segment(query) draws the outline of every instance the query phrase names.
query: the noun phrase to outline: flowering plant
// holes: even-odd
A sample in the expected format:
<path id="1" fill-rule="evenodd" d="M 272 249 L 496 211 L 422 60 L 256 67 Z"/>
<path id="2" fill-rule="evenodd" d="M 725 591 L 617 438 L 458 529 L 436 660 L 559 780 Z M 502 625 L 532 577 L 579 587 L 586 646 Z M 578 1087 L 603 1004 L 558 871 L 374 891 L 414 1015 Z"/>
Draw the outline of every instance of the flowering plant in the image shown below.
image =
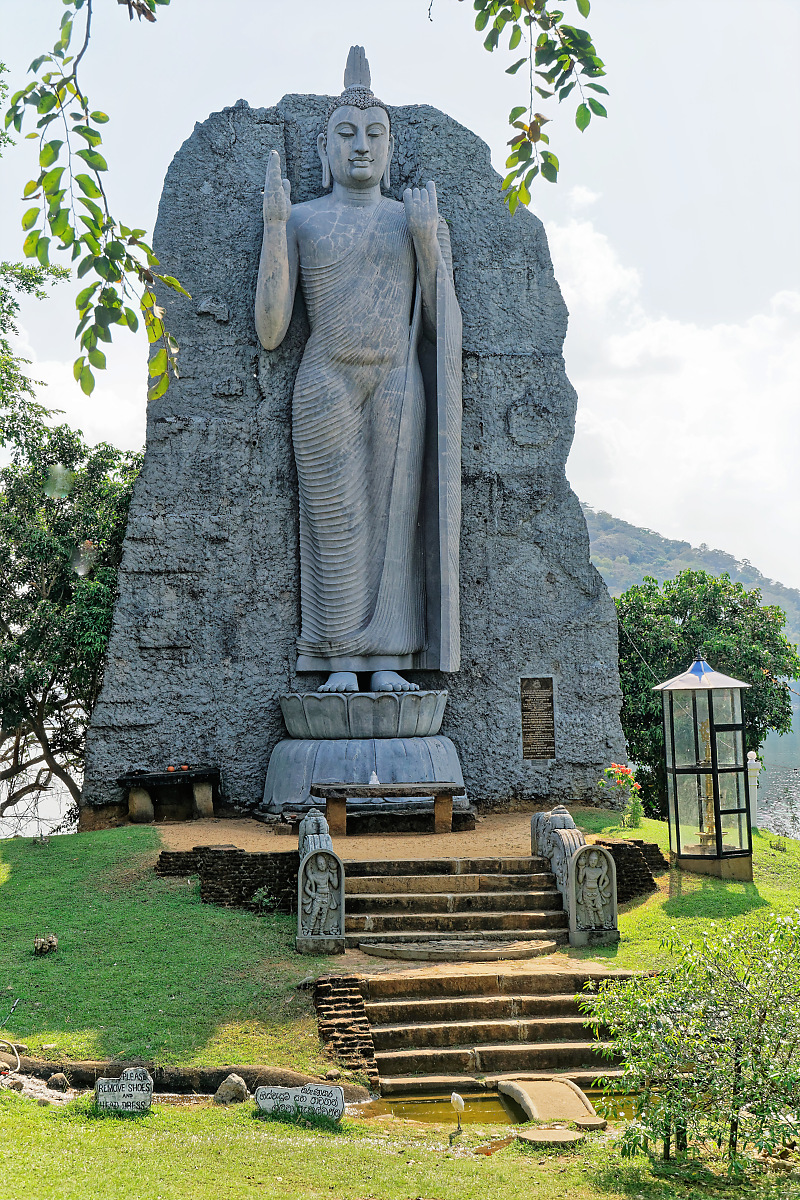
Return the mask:
<path id="1" fill-rule="evenodd" d="M 611 792 L 611 802 L 614 806 L 623 809 L 620 824 L 624 827 L 637 828 L 641 826 L 643 817 L 643 808 L 640 796 L 641 785 L 635 780 L 635 772 L 631 767 L 621 764 L 612 763 L 604 772 L 604 778 L 598 781 L 598 788 L 609 788 Z"/>

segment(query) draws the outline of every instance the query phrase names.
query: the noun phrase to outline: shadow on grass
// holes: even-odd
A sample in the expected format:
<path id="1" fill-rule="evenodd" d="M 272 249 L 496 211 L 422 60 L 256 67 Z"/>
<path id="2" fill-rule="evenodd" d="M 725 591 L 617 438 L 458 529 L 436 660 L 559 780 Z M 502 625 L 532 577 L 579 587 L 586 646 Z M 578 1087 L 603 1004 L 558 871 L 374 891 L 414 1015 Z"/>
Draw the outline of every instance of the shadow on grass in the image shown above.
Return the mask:
<path id="1" fill-rule="evenodd" d="M 663 910 L 669 917 L 688 919 L 704 918 L 713 920 L 733 918 L 760 908 L 770 907 L 769 902 L 763 898 L 755 884 L 718 879 L 708 876 L 692 875 L 680 870 L 670 870 L 669 897 L 663 905 Z"/>
<path id="2" fill-rule="evenodd" d="M 322 1059 L 309 993 L 294 990 L 303 978 L 331 969 L 329 960 L 294 953 L 295 918 L 273 914 L 263 915 L 201 903 L 197 881 L 160 879 L 151 871 L 161 840 L 154 828 L 134 827 L 53 838 L 46 846 L 34 845 L 31 838 L 0 842 L 0 1021 L 7 1025 L 0 1035 L 30 1044 L 33 1055 L 49 1042 L 60 1060 L 87 1058 L 140 1058 L 159 1064 L 201 1062 L 259 1061 L 259 1055 L 274 1054 L 265 1061 L 307 1072 L 319 1071 Z M 32 953 L 34 936 L 53 932 L 59 937 L 56 954 L 36 958 Z M 21 1002 L 10 1019 L 7 1013 L 18 996 Z"/>

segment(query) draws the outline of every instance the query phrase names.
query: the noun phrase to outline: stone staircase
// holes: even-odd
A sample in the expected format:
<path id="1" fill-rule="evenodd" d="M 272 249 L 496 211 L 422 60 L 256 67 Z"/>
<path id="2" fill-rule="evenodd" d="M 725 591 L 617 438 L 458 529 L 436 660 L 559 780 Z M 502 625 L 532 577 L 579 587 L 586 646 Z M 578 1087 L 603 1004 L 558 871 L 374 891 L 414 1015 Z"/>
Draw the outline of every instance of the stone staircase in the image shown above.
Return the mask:
<path id="1" fill-rule="evenodd" d="M 477 858 L 395 861 L 345 861 L 345 940 L 348 948 L 378 943 L 383 945 L 474 940 L 488 942 L 547 940 L 559 943 L 568 943 L 568 924 L 561 898 L 545 858 L 520 857 L 495 859 Z"/>
<path id="2" fill-rule="evenodd" d="M 547 1077 L 560 1072 L 585 1089 L 600 1074 L 614 1073 L 614 1062 L 601 1057 L 602 1042 L 595 1040 L 591 1020 L 580 1012 L 575 996 L 589 983 L 608 977 L 608 973 L 553 970 L 501 971 L 485 970 L 456 971 L 450 968 L 370 976 L 361 983 L 365 1010 L 372 1037 L 381 1093 L 386 1096 L 432 1094 L 455 1090 L 494 1090 L 499 1077 Z M 615 978 L 630 978 L 628 972 L 613 972 Z"/>

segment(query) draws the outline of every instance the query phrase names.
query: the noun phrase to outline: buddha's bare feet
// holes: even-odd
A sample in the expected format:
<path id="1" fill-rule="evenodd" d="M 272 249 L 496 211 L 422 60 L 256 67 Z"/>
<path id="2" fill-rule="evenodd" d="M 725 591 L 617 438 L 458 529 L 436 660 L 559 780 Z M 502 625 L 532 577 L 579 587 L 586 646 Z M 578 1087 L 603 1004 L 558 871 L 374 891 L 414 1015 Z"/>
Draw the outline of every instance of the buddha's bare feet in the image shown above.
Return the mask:
<path id="1" fill-rule="evenodd" d="M 418 685 L 407 680 L 394 671 L 380 671 L 372 673 L 370 688 L 371 692 L 406 692 L 419 690 Z"/>
<path id="2" fill-rule="evenodd" d="M 325 683 L 318 688 L 318 692 L 358 692 L 358 687 L 357 674 L 350 672 L 332 672 Z"/>

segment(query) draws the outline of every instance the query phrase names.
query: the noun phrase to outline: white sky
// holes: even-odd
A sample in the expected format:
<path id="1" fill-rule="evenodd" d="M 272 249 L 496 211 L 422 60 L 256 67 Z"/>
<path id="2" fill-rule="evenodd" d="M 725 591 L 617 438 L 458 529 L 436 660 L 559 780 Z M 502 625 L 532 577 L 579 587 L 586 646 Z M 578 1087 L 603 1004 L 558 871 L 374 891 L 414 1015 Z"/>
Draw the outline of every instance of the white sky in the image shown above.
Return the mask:
<path id="1" fill-rule="evenodd" d="M 562 167 L 559 185 L 538 184 L 530 206 L 545 220 L 556 270 L 571 313 L 566 365 L 580 396 L 576 440 L 566 471 L 581 499 L 662 534 L 725 549 L 787 584 L 800 587 L 800 420 L 800 240 L 798 236 L 798 140 L 800 12 L 797 0 L 645 0 L 595 0 L 589 24 L 608 69 L 609 117 L 579 134 L 565 105 L 548 128 Z M 155 25 L 130 23 L 114 0 L 96 0 L 95 33 L 84 79 L 93 104 L 111 114 L 105 130 L 114 213 L 125 223 L 152 227 L 165 168 L 195 122 L 242 96 L 255 106 L 274 104 L 285 92 L 337 92 L 349 44 L 366 45 L 376 92 L 389 103 L 430 102 L 485 137 L 502 171 L 508 109 L 525 98 L 525 80 L 502 72 L 518 53 L 487 55 L 473 29 L 470 0 L 433 0 L 433 22 L 427 20 L 428 0 L 310 0 L 297 6 L 276 0 L 172 0 Z M 110 368 L 89 400 L 71 380 L 74 285 L 66 285 L 54 301 L 24 306 L 22 347 L 35 362 L 33 375 L 48 382 L 42 398 L 92 438 L 135 448 L 144 440 L 145 345 L 123 331 L 110 352 Z M 31 58 L 51 46 L 63 10 L 60 0 L 0 0 L 1 56 L 9 66 L 11 89 L 19 87 Z M 0 178 L 0 257 L 21 256 L 20 197 L 34 143 L 7 151 Z"/>

